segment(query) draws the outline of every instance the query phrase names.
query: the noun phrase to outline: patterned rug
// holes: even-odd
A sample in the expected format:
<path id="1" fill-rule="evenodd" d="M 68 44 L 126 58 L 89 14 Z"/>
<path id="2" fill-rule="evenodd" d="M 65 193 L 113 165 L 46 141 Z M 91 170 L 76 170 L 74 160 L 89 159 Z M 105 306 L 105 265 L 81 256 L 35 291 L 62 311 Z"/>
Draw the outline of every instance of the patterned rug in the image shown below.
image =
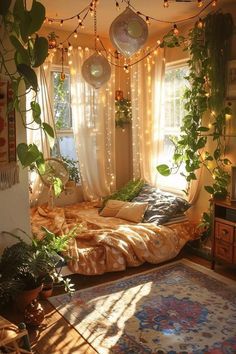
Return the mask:
<path id="1" fill-rule="evenodd" d="M 177 262 L 135 275 L 76 292 L 70 301 L 67 294 L 53 297 L 49 300 L 61 314 L 65 317 L 99 354 L 111 353 L 148 354 L 218 354 L 223 353 L 231 354 L 236 353 L 236 283 L 218 275 L 214 272 L 186 260 L 182 260 Z"/>

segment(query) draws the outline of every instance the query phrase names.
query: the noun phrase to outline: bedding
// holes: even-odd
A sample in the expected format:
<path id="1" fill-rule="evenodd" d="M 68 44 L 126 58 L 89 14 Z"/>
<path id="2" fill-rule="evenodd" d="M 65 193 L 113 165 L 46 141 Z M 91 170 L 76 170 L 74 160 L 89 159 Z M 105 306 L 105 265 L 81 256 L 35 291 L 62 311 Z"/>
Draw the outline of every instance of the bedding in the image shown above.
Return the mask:
<path id="1" fill-rule="evenodd" d="M 115 217 L 104 217 L 99 215 L 98 208 L 94 207 L 94 203 L 82 203 L 60 208 L 57 207 L 50 211 L 47 207 L 34 208 L 31 215 L 32 227 L 33 233 L 39 237 L 44 237 L 41 228 L 42 225 L 59 235 L 66 232 L 75 226 L 80 224 L 76 238 L 72 239 L 68 249 L 64 256 L 69 256 L 68 266 L 72 272 L 89 275 L 100 274 L 107 272 L 118 271 L 126 269 L 126 267 L 135 267 L 140 265 L 145 262 L 156 264 L 163 262 L 176 257 L 179 252 L 188 240 L 194 238 L 196 227 L 192 225 L 187 221 L 176 222 L 167 226 L 153 223 L 136 223 Z"/>
<path id="2" fill-rule="evenodd" d="M 158 225 L 166 222 L 172 218 L 178 216 L 182 216 L 187 209 L 191 206 L 186 200 L 178 196 L 158 190 L 158 189 L 147 184 L 145 184 L 142 188 L 138 195 L 131 201 L 136 202 L 148 202 L 148 206 L 144 216 L 143 223 L 154 223 Z"/>

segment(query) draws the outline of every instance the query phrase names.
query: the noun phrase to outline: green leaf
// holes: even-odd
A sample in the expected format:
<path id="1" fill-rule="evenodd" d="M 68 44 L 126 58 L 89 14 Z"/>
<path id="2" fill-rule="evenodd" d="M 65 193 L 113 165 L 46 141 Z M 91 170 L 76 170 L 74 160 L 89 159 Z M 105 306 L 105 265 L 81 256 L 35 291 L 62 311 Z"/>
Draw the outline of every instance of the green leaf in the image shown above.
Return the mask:
<path id="1" fill-rule="evenodd" d="M 25 15 L 25 11 L 24 4 L 23 0 L 16 0 L 14 6 L 13 10 L 13 14 L 15 18 L 23 20 Z"/>
<path id="2" fill-rule="evenodd" d="M 40 116 L 41 114 L 41 110 L 40 106 L 37 102 L 33 101 L 31 103 L 31 107 L 33 114 L 34 121 L 38 124 L 41 125 L 41 120 Z"/>
<path id="3" fill-rule="evenodd" d="M 164 164 L 160 164 L 162 165 L 158 165 L 156 168 L 159 173 L 164 176 L 169 176 L 171 173 L 171 171 L 168 165 Z"/>
<path id="4" fill-rule="evenodd" d="M 45 132 L 47 133 L 49 137 L 54 138 L 55 134 L 54 136 L 54 131 L 52 127 L 48 124 L 44 122 L 42 125 Z"/>
<path id="5" fill-rule="evenodd" d="M 214 155 L 215 160 L 218 160 L 220 156 L 220 150 L 218 149 L 217 148 L 214 152 L 213 157 Z"/>
<path id="6" fill-rule="evenodd" d="M 205 146 L 206 142 L 206 138 L 204 137 L 202 137 L 198 140 L 196 148 L 199 149 L 203 148 Z"/>
<path id="7" fill-rule="evenodd" d="M 45 19 L 45 8 L 41 3 L 34 0 L 32 6 L 32 7 L 29 13 L 31 20 L 28 30 L 29 35 L 30 35 L 38 31 L 41 27 Z"/>
<path id="8" fill-rule="evenodd" d="M 37 77 L 33 69 L 29 66 L 25 64 L 21 64 L 17 65 L 17 70 L 19 73 L 19 74 L 23 76 L 25 81 L 26 87 L 31 87 L 35 90 L 33 91 L 37 91 L 38 87 L 38 84 Z"/>
<path id="9" fill-rule="evenodd" d="M 198 128 L 197 131 L 201 131 L 204 132 L 209 131 L 209 128 L 207 127 L 202 126 Z"/>
<path id="10" fill-rule="evenodd" d="M 214 188 L 210 186 L 204 186 L 205 190 L 210 194 L 213 195 L 214 193 Z"/>
<path id="11" fill-rule="evenodd" d="M 0 3 L 0 14 L 1 16 L 5 16 L 7 13 L 11 4 L 11 0 L 1 0 Z"/>
<path id="12" fill-rule="evenodd" d="M 15 61 L 16 65 L 21 64 L 25 64 L 30 66 L 30 59 L 27 51 L 16 37 L 12 35 L 12 36 L 9 37 L 12 44 L 16 50 L 15 55 Z"/>
<path id="13" fill-rule="evenodd" d="M 39 151 L 38 147 L 34 144 L 32 144 L 28 145 L 24 143 L 20 143 L 17 147 L 17 154 L 20 161 L 23 167 L 28 167 L 38 159 L 39 159 L 42 157 L 42 153 Z"/>
<path id="14" fill-rule="evenodd" d="M 56 198 L 57 197 L 61 194 L 63 187 L 63 185 L 61 179 L 57 177 L 54 177 L 53 183 L 53 187 Z"/>
<path id="15" fill-rule="evenodd" d="M 43 64 L 48 54 L 48 42 L 46 38 L 37 36 L 35 41 L 34 48 L 34 63 L 33 67 L 37 67 Z"/>

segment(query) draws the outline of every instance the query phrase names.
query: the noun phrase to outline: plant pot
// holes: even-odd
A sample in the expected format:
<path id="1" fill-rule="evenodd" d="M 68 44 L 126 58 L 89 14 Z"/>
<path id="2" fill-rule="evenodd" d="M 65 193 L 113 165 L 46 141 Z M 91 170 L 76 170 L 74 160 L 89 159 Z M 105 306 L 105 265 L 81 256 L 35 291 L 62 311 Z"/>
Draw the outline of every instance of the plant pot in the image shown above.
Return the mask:
<path id="1" fill-rule="evenodd" d="M 43 284 L 43 287 L 40 293 L 40 298 L 42 299 L 46 299 L 51 296 L 52 296 L 53 290 L 53 282 L 50 284 L 51 283 Z"/>
<path id="2" fill-rule="evenodd" d="M 27 305 L 28 305 L 34 300 L 38 297 L 39 294 L 42 289 L 42 284 L 41 284 L 36 288 L 28 290 L 24 290 L 19 293 L 18 294 L 15 298 L 15 302 L 17 309 L 21 311 L 22 312 L 24 312 L 25 309 Z"/>

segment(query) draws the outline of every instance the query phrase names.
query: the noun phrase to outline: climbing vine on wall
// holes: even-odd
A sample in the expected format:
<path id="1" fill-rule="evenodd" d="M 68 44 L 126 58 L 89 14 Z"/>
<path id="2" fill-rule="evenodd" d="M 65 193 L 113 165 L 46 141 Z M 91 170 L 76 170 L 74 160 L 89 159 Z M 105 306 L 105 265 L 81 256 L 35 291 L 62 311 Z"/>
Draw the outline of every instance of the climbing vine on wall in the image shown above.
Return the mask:
<path id="1" fill-rule="evenodd" d="M 173 157 L 173 165 L 169 166 L 164 164 L 157 166 L 158 172 L 166 176 L 178 170 L 180 165 L 184 164 L 186 170 L 185 175 L 187 182 L 197 179 L 196 172 L 202 165 L 206 168 L 212 178 L 212 184 L 204 186 L 205 190 L 212 196 L 217 198 L 226 197 L 230 176 L 227 170 L 227 166 L 231 163 L 225 156 L 225 139 L 226 115 L 231 113 L 230 106 L 225 106 L 226 84 L 226 76 L 227 62 L 229 58 L 229 49 L 230 39 L 233 33 L 233 21 L 231 15 L 218 12 L 207 16 L 202 22 L 198 22 L 189 33 L 187 50 L 190 52 L 189 69 L 189 74 L 187 78 L 190 85 L 184 93 L 186 114 L 182 121 L 180 138 L 174 142 L 175 146 L 175 151 Z M 209 224 L 210 220 L 208 212 L 203 214 L 203 223 Z M 214 145 L 213 153 L 208 152 L 208 145 L 209 143 Z"/>

